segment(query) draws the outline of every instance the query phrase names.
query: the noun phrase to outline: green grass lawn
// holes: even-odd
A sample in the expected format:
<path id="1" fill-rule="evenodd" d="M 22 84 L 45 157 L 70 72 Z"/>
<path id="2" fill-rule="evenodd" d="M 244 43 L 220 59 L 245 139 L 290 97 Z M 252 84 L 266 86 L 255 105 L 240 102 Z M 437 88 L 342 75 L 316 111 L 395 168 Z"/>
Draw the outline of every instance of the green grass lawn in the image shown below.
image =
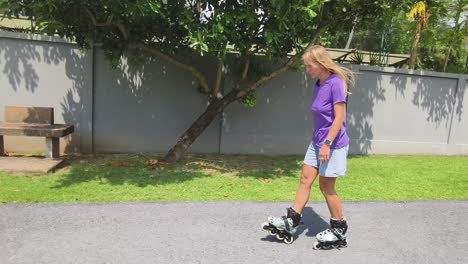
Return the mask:
<path id="1" fill-rule="evenodd" d="M 191 155 L 178 164 L 166 167 L 153 168 L 145 165 L 144 160 L 159 158 L 155 156 L 131 155 L 97 155 L 84 157 L 68 157 L 67 166 L 55 173 L 39 176 L 15 175 L 0 173 L 0 203 L 69 202 L 153 201 L 191 201 L 224 200 L 291 201 L 295 196 L 302 165 L 302 156 L 292 156 L 274 157 L 239 155 Z M 463 200 L 468 199 L 468 157 L 422 156 L 350 156 L 347 176 L 337 180 L 337 190 L 344 201 L 370 200 L 443 200 L 450 199 Z M 314 182 L 311 200 L 323 200 L 318 188 L 318 182 Z"/>

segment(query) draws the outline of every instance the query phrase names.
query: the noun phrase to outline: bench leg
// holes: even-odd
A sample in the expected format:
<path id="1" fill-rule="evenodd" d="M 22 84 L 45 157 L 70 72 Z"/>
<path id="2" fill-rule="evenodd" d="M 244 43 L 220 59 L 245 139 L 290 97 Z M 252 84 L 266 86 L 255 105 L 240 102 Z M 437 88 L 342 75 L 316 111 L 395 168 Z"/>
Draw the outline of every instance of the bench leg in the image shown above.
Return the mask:
<path id="1" fill-rule="evenodd" d="M 0 135 L 0 156 L 3 156 L 4 154 L 4 144 L 3 135 Z"/>
<path id="2" fill-rule="evenodd" d="M 48 138 L 50 137 L 46 138 L 46 152 L 45 154 L 46 158 L 51 159 L 56 159 L 60 157 L 60 148 L 59 146 L 60 142 L 60 138 Z"/>

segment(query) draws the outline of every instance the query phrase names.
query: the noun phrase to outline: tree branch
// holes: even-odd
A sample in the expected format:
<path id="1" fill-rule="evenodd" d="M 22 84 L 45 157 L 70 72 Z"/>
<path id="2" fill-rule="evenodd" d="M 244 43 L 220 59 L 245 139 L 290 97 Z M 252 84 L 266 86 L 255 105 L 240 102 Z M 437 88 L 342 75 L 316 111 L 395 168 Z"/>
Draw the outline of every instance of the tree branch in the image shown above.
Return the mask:
<path id="1" fill-rule="evenodd" d="M 222 60 L 218 59 L 218 63 L 217 74 L 215 86 L 212 94 L 214 98 L 218 98 L 219 97 L 218 94 L 220 90 L 222 77 L 224 66 L 224 64 Z"/>
<path id="2" fill-rule="evenodd" d="M 319 23 L 313 37 L 306 48 L 302 49 L 299 53 L 297 53 L 288 60 L 283 66 L 267 75 L 261 78 L 254 83 L 248 88 L 238 92 L 236 97 L 241 98 L 250 92 L 255 90 L 262 85 L 272 79 L 281 74 L 285 72 L 290 68 L 292 64 L 301 59 L 302 56 L 307 49 L 312 46 L 317 44 L 320 39 L 320 35 L 328 26 L 324 23 L 323 18 L 324 8 L 320 14 Z M 337 1 L 333 0 L 328 3 L 324 4 L 329 8 L 334 7 Z"/>
<path id="3" fill-rule="evenodd" d="M 202 73 L 192 66 L 183 63 L 168 55 L 163 53 L 156 49 L 144 43 L 138 43 L 133 46 L 154 54 L 159 57 L 173 64 L 178 67 L 188 71 L 192 73 L 192 74 L 199 83 L 202 88 L 202 92 L 208 94 L 209 92 L 209 87 L 205 77 L 204 77 Z M 114 22 L 115 23 L 109 22 L 101 23 L 103 22 L 98 22 L 95 16 L 88 8 L 84 8 L 87 15 L 91 20 L 94 26 L 99 27 L 117 27 L 121 33 L 124 38 L 127 39 L 129 34 L 127 29 L 124 24 L 120 21 Z M 218 89 L 220 89 L 217 82 Z"/>
<path id="4" fill-rule="evenodd" d="M 310 47 L 314 45 L 320 35 L 320 33 L 327 27 L 325 26 L 322 27 L 317 29 L 316 32 L 306 48 L 302 49 L 299 53 L 297 53 L 288 60 L 283 66 L 267 75 L 261 78 L 254 83 L 248 88 L 244 90 L 239 91 L 237 94 L 237 98 L 240 98 L 244 96 L 250 92 L 255 90 L 262 85 L 272 79 L 285 72 L 290 68 L 292 64 L 301 59 L 302 56 L 306 50 Z"/>
<path id="5" fill-rule="evenodd" d="M 100 27 L 112 26 L 113 25 L 109 22 L 102 23 L 104 22 L 98 22 L 96 18 L 92 12 L 87 8 L 85 6 L 84 10 L 87 15 L 91 20 L 94 26 L 99 27 Z"/>
<path id="6" fill-rule="evenodd" d="M 245 81 L 247 77 L 248 72 L 250 63 L 250 55 L 248 54 L 246 54 L 245 64 L 244 67 L 241 77 L 241 81 Z"/>
<path id="7" fill-rule="evenodd" d="M 118 21 L 114 23 L 107 21 L 109 22 L 98 22 L 95 16 L 89 9 L 85 7 L 84 10 L 87 15 L 91 20 L 94 26 L 99 27 L 117 27 L 121 33 L 124 38 L 124 39 L 128 39 L 128 31 L 121 21 Z"/>
<path id="8" fill-rule="evenodd" d="M 125 40 L 126 39 L 127 41 L 129 33 L 128 32 L 127 28 L 125 27 L 121 21 L 117 21 L 115 24 L 122 34 Z"/>
<path id="9" fill-rule="evenodd" d="M 143 43 L 135 43 L 134 46 L 143 50 L 151 53 L 173 64 L 178 67 L 188 71 L 192 73 L 192 74 L 197 80 L 202 88 L 202 92 L 208 94 L 210 89 L 209 88 L 207 81 L 203 74 L 194 67 L 181 62 L 174 58 L 168 55 L 163 53 L 155 48 L 154 48 L 147 44 Z"/>

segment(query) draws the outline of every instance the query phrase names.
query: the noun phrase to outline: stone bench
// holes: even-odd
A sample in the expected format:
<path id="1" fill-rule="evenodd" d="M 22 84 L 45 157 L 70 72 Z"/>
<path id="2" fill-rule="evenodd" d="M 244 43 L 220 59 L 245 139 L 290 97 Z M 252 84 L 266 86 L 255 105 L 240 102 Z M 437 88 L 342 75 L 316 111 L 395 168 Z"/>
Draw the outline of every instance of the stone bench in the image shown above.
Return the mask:
<path id="1" fill-rule="evenodd" d="M 0 155 L 4 155 L 4 141 L 3 136 L 21 136 L 44 137 L 46 138 L 46 147 L 45 156 L 49 159 L 56 159 L 60 158 L 60 138 L 70 134 L 74 132 L 74 126 L 65 124 L 54 124 L 54 108 L 38 107 L 27 107 L 5 106 L 4 117 L 4 121 L 0 123 Z"/>

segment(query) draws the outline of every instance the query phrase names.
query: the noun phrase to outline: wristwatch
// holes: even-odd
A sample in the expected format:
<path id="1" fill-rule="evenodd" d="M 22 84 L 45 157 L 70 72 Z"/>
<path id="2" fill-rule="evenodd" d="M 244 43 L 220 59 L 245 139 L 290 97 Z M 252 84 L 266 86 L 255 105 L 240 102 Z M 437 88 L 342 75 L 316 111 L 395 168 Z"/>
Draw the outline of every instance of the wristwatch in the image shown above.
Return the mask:
<path id="1" fill-rule="evenodd" d="M 330 146 L 331 146 L 333 142 L 331 140 L 327 139 L 325 139 L 324 144 Z"/>

